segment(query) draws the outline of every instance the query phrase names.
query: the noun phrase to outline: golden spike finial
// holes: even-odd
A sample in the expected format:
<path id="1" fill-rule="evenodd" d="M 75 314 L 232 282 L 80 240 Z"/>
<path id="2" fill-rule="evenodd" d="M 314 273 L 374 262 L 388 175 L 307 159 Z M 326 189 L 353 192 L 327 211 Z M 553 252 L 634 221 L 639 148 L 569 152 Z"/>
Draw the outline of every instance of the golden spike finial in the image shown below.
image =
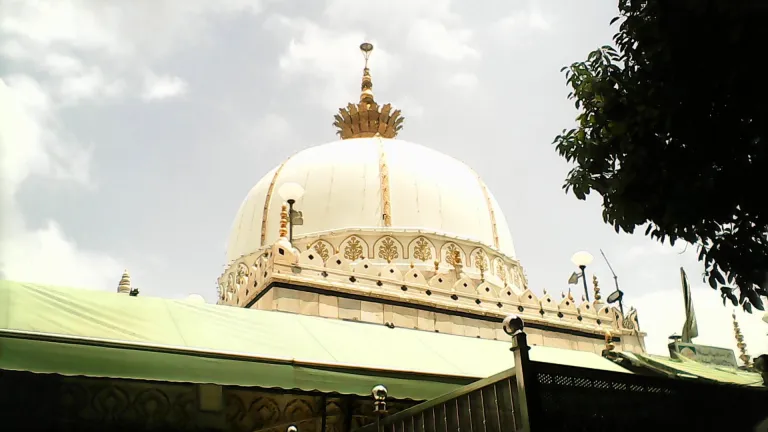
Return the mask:
<path id="1" fill-rule="evenodd" d="M 120 293 L 130 293 L 131 289 L 131 285 L 130 276 L 127 270 L 127 268 L 122 275 L 119 283 L 118 286 L 117 292 Z"/>
<path id="2" fill-rule="evenodd" d="M 279 237 L 287 239 L 288 235 L 288 206 L 285 204 L 283 204 L 281 210 L 280 216 L 280 220 Z"/>
<path id="3" fill-rule="evenodd" d="M 356 104 L 349 103 L 346 107 L 339 109 L 339 113 L 334 116 L 335 120 L 333 124 L 337 129 L 337 133 L 341 139 L 360 138 L 379 136 L 383 138 L 395 138 L 402 127 L 403 119 L 399 110 L 393 110 L 391 104 L 386 104 L 380 107 L 374 100 L 372 80 L 368 63 L 373 47 L 371 43 L 365 42 L 360 45 L 365 61 L 362 79 L 360 101 Z"/>
<path id="4" fill-rule="evenodd" d="M 599 302 L 601 300 L 600 289 L 598 281 L 598 278 L 593 273 L 593 280 L 594 298 L 595 302 Z"/>
<path id="5" fill-rule="evenodd" d="M 568 294 L 567 298 L 572 302 L 574 302 L 574 299 L 571 291 L 569 287 Z"/>
<path id="6" fill-rule="evenodd" d="M 737 346 L 740 352 L 739 358 L 741 359 L 745 366 L 750 367 L 750 357 L 747 353 L 747 346 L 743 336 L 741 332 L 740 327 L 736 318 L 735 310 L 732 314 L 734 331 L 734 335 L 737 342 Z"/>
<path id="7" fill-rule="evenodd" d="M 368 63 L 370 55 L 373 50 L 373 44 L 365 42 L 360 45 L 360 49 L 363 54 L 365 61 L 362 80 L 360 102 L 365 103 L 369 105 L 374 103 L 374 97 L 372 88 L 373 86 Z"/>

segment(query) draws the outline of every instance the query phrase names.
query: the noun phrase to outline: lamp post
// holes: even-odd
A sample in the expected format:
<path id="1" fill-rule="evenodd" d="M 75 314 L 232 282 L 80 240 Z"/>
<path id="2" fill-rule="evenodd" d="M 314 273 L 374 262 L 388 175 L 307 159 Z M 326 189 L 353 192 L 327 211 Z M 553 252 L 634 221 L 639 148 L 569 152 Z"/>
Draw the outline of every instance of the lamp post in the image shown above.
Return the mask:
<path id="1" fill-rule="evenodd" d="M 300 212 L 295 211 L 293 207 L 297 200 L 301 198 L 304 193 L 304 189 L 299 183 L 289 182 L 284 184 L 279 188 L 278 193 L 282 199 L 286 201 L 289 207 L 289 236 L 288 240 L 292 245 L 293 231 L 294 224 L 300 225 L 302 223 L 297 223 L 301 216 Z"/>
<path id="2" fill-rule="evenodd" d="M 585 270 L 588 265 L 592 263 L 594 257 L 588 252 L 584 251 L 579 251 L 572 256 L 571 260 L 581 271 L 581 275 L 583 282 L 584 289 L 586 301 L 589 302 L 588 284 L 587 284 Z"/>

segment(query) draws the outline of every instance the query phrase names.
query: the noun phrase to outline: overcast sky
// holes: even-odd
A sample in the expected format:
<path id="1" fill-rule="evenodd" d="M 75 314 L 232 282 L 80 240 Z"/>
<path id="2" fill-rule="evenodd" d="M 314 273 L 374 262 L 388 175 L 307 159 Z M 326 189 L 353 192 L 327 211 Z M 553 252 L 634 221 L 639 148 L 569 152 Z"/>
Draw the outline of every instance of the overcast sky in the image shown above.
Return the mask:
<path id="1" fill-rule="evenodd" d="M 329 0 L 322 2 L 266 0 L 138 0 L 129 2 L 93 0 L 0 0 L 0 176 L 2 219 L 0 270 L 3 278 L 114 291 L 125 267 L 143 295 L 179 298 L 195 292 L 215 302 L 215 282 L 223 267 L 227 235 L 241 200 L 260 177 L 295 151 L 334 140 L 333 115 L 337 108 L 357 100 L 362 59 L 357 47 L 365 39 L 375 44 L 371 67 L 378 102 L 391 102 L 402 109 L 407 121 L 399 137 L 437 149 L 469 164 L 483 177 L 504 211 L 532 289 L 540 294 L 545 287 L 554 295 L 566 290 L 573 252 L 586 248 L 597 257 L 588 271 L 598 274 L 605 296 L 613 290 L 611 275 L 598 252 L 602 247 L 617 273 L 628 305 L 637 307 L 649 350 L 664 354 L 668 335 L 680 331 L 684 319 L 679 270 L 683 265 L 691 278 L 700 332 L 698 343 L 735 348 L 731 319 L 732 307 L 724 308 L 717 293 L 702 284 L 694 248 L 660 246 L 641 235 L 618 235 L 602 222 L 599 196 L 582 203 L 560 189 L 569 168 L 550 143 L 562 129 L 573 127 L 576 114 L 560 67 L 584 59 L 591 49 L 610 43 L 615 29 L 607 24 L 617 12 L 615 0 L 482 1 L 416 0 L 387 1 Z M 751 355 L 768 352 L 768 329 L 760 313 L 750 316 L 737 312 Z"/>

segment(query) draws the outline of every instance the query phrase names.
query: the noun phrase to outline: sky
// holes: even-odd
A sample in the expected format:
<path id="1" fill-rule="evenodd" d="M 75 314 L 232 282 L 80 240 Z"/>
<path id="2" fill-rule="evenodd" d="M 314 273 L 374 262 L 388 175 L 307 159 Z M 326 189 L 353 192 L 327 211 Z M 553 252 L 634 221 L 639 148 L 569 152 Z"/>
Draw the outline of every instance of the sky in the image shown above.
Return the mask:
<path id="1" fill-rule="evenodd" d="M 455 2 L 448 0 L 326 0 L 313 2 L 290 0 L 140 0 L 119 3 L 96 0 L 1 0 L 0 11 L 0 278 L 114 291 L 125 268 L 142 295 L 181 298 L 195 292 L 215 302 L 216 280 L 224 268 L 226 240 L 233 218 L 247 192 L 265 173 L 298 150 L 335 140 L 333 113 L 358 97 L 362 58 L 357 46 L 367 40 L 376 46 L 370 63 L 377 99 L 401 108 L 406 118 L 401 138 L 431 147 L 463 161 L 480 174 L 499 202 L 511 227 L 517 253 L 535 293 L 567 291 L 573 252 L 587 249 L 597 258 L 586 272 L 598 275 L 605 297 L 615 286 L 599 250 L 604 250 L 618 276 L 627 307 L 636 306 L 649 351 L 665 355 L 668 335 L 681 332 L 684 316 L 679 267 L 685 267 L 693 286 L 693 301 L 699 324 L 697 343 L 735 348 L 730 307 L 723 307 L 718 293 L 703 285 L 694 247 L 663 246 L 641 235 L 618 234 L 602 222 L 600 196 L 581 201 L 563 192 L 562 185 L 570 166 L 556 154 L 552 141 L 563 129 L 574 127 L 577 113 L 560 69 L 608 42 L 617 29 L 608 23 L 618 13 L 615 0 L 569 0 Z M 751 355 L 768 353 L 768 327 L 761 312 L 751 315 L 736 311 Z"/>

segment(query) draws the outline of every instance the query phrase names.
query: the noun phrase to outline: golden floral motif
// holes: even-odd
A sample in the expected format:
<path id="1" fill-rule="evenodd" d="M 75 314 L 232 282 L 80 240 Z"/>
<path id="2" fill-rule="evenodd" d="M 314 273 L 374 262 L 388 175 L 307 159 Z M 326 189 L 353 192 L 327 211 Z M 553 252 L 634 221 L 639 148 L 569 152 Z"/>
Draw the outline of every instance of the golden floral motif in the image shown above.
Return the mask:
<path id="1" fill-rule="evenodd" d="M 320 241 L 318 241 L 314 243 L 313 248 L 316 253 L 321 257 L 324 262 L 328 260 L 330 254 L 328 249 L 324 242 Z"/>
<path id="2" fill-rule="evenodd" d="M 455 244 L 449 244 L 446 250 L 445 262 L 450 265 L 455 266 L 461 263 L 461 252 Z"/>
<path id="3" fill-rule="evenodd" d="M 421 261 L 426 261 L 432 259 L 432 255 L 430 246 L 428 241 L 425 238 L 421 237 L 416 240 L 416 244 L 415 244 L 413 256 L 417 259 Z"/>
<path id="4" fill-rule="evenodd" d="M 355 261 L 361 258 L 363 254 L 363 249 L 359 239 L 356 237 L 351 237 L 347 243 L 344 249 L 344 257 L 351 261 Z"/>
<path id="5" fill-rule="evenodd" d="M 390 264 L 393 260 L 399 257 L 398 251 L 394 241 L 391 237 L 387 237 L 382 240 L 380 247 L 379 245 L 378 257 L 384 259 Z"/>
<path id="6" fill-rule="evenodd" d="M 248 268 L 244 263 L 243 265 L 242 263 L 238 265 L 236 273 L 236 285 L 241 286 L 247 284 L 248 273 Z"/>
<path id="7" fill-rule="evenodd" d="M 479 271 L 484 272 L 488 269 L 488 265 L 485 254 L 482 250 L 478 250 L 475 254 L 475 266 Z"/>
<path id="8" fill-rule="evenodd" d="M 488 264 L 485 253 L 481 250 L 478 250 L 475 254 L 475 260 L 474 265 L 479 271 L 481 276 L 481 280 L 485 280 L 485 273 L 488 268 Z"/>
<path id="9" fill-rule="evenodd" d="M 507 279 L 507 273 L 504 266 L 503 262 L 499 261 L 497 261 L 496 266 L 496 272 L 504 284 L 506 286 L 508 282 Z"/>

